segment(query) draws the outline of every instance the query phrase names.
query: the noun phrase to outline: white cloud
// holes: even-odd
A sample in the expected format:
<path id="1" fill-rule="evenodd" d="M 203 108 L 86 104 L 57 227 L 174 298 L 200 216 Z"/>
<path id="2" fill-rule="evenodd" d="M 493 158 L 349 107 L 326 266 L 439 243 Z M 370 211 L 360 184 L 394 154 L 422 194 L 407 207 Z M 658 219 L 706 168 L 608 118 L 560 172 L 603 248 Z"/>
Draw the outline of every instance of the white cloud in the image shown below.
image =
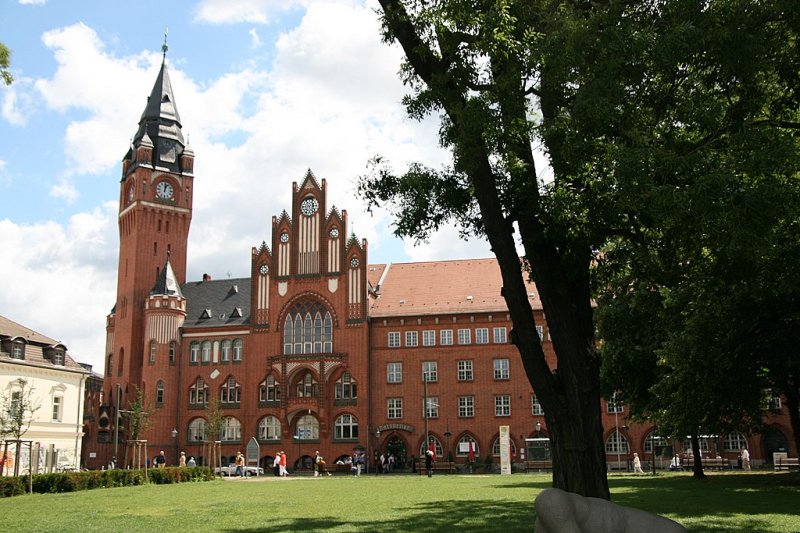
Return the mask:
<path id="1" fill-rule="evenodd" d="M 275 13 L 287 10 L 304 3 L 300 0 L 201 0 L 196 9 L 194 20 L 200 22 L 204 22 L 216 24 L 226 24 L 246 22 L 251 23 L 267 23 Z"/>
<path id="2" fill-rule="evenodd" d="M 69 203 L 71 203 L 78 199 L 80 195 L 73 181 L 66 177 L 62 177 L 59 181 L 52 186 L 49 192 L 52 197 L 63 199 Z"/>
<path id="3" fill-rule="evenodd" d="M 5 88 L 3 92 L 2 107 L 2 116 L 6 121 L 15 126 L 25 126 L 34 110 L 33 99 L 31 98 L 30 91 L 32 87 L 31 81 L 26 78 L 17 78 L 11 86 Z"/>
<path id="4" fill-rule="evenodd" d="M 255 49 L 256 48 L 260 48 L 263 44 L 255 28 L 251 28 L 248 32 L 251 38 L 251 47 Z"/>
<path id="5" fill-rule="evenodd" d="M 43 5 L 45 4 L 47 0 L 19 0 L 20 5 Z"/>

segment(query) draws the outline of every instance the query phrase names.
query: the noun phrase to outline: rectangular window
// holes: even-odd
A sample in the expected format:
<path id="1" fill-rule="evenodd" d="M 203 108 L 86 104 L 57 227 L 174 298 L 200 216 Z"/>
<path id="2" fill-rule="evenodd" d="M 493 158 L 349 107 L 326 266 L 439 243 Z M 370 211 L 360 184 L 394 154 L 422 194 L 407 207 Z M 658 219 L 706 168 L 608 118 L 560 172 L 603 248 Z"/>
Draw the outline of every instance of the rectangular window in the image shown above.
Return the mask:
<path id="1" fill-rule="evenodd" d="M 400 332 L 388 332 L 388 348 L 396 348 L 400 347 Z"/>
<path id="2" fill-rule="evenodd" d="M 53 361 L 54 365 L 60 366 L 64 366 L 65 364 L 65 356 L 64 352 L 58 350 L 54 352 L 53 357 Z"/>
<path id="3" fill-rule="evenodd" d="M 402 383 L 402 362 L 391 362 L 387 364 L 387 383 Z"/>
<path id="4" fill-rule="evenodd" d="M 423 381 L 432 382 L 438 381 L 437 362 L 435 361 L 427 361 L 422 363 L 422 370 L 423 374 L 422 377 Z"/>
<path id="5" fill-rule="evenodd" d="M 458 329 L 458 345 L 466 345 L 471 344 L 471 333 L 470 329 Z"/>
<path id="6" fill-rule="evenodd" d="M 150 346 L 149 363 L 154 364 L 156 360 L 157 346 L 156 342 L 155 341 L 151 341 Z"/>
<path id="7" fill-rule="evenodd" d="M 509 363 L 509 359 L 494 359 L 493 363 L 494 369 L 494 380 L 507 380 L 510 378 Z"/>
<path id="8" fill-rule="evenodd" d="M 433 397 L 429 396 L 427 399 L 427 413 L 423 413 L 423 419 L 427 414 L 427 418 L 438 418 L 439 408 L 439 402 L 438 397 Z"/>
<path id="9" fill-rule="evenodd" d="M 55 422 L 61 422 L 62 414 L 62 397 L 57 396 L 53 398 L 52 421 Z"/>
<path id="10" fill-rule="evenodd" d="M 494 327 L 493 330 L 493 338 L 494 338 L 493 342 L 497 344 L 503 344 L 507 342 L 506 327 Z"/>
<path id="11" fill-rule="evenodd" d="M 543 333 L 543 326 L 537 325 L 536 328 L 537 335 L 539 336 L 540 341 L 542 341 L 544 340 Z"/>
<path id="12" fill-rule="evenodd" d="M 496 395 L 495 398 L 495 416 L 510 416 L 510 395 Z"/>
<path id="13" fill-rule="evenodd" d="M 424 330 L 423 333 L 423 346 L 435 346 L 436 342 L 436 334 L 435 330 Z"/>
<path id="14" fill-rule="evenodd" d="M 459 360 L 457 363 L 457 377 L 458 381 L 473 381 L 473 360 Z"/>
<path id="15" fill-rule="evenodd" d="M 402 398 L 389 398 L 387 401 L 387 419 L 401 419 L 403 415 L 403 408 L 402 404 L 403 402 Z"/>
<path id="16" fill-rule="evenodd" d="M 623 413 L 624 409 L 624 403 L 621 398 L 619 398 L 616 392 L 611 395 L 613 396 L 607 401 L 607 413 L 612 414 L 619 413 Z"/>
<path id="17" fill-rule="evenodd" d="M 440 345 L 444 346 L 448 346 L 453 345 L 453 329 L 440 330 Z"/>
<path id="18" fill-rule="evenodd" d="M 542 407 L 535 393 L 531 396 L 532 408 L 532 415 L 543 416 L 544 412 Z"/>
<path id="19" fill-rule="evenodd" d="M 190 346 L 190 362 L 193 363 L 197 363 L 199 358 L 200 347 L 199 343 L 195 342 L 193 342 Z"/>
<path id="20" fill-rule="evenodd" d="M 418 347 L 418 331 L 407 331 L 405 334 L 405 347 Z"/>
<path id="21" fill-rule="evenodd" d="M 474 417 L 474 396 L 458 396 L 458 417 Z"/>
<path id="22" fill-rule="evenodd" d="M 19 359 L 24 359 L 24 346 L 22 342 L 14 342 L 12 345 L 12 358 Z"/>
<path id="23" fill-rule="evenodd" d="M 476 344 L 488 344 L 489 342 L 488 332 L 488 328 L 476 328 Z"/>

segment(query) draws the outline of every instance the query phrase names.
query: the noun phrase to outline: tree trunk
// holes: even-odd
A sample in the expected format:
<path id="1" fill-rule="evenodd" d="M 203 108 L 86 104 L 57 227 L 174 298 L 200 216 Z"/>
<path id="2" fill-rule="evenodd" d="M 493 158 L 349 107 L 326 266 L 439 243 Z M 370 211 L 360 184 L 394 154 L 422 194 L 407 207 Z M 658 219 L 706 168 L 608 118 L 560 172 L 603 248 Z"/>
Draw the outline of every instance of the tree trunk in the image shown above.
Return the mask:
<path id="1" fill-rule="evenodd" d="M 787 390 L 782 391 L 786 398 L 786 405 L 788 409 L 795 447 L 795 453 L 800 455 L 800 383 L 793 379 L 789 379 Z"/>
<path id="2" fill-rule="evenodd" d="M 693 454 L 693 477 L 699 479 L 705 479 L 706 477 L 703 470 L 702 461 L 702 456 L 699 443 L 699 435 L 694 431 L 691 435 L 691 446 Z"/>

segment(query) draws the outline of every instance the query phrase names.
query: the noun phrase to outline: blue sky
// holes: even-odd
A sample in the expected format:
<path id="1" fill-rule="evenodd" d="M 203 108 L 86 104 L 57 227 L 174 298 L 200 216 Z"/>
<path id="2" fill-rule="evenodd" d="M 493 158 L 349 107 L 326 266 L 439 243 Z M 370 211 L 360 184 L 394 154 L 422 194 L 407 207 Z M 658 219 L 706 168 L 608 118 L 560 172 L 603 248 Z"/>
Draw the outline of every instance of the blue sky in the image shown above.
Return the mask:
<path id="1" fill-rule="evenodd" d="M 400 48 L 381 43 L 375 3 L 370 0 L 195 0 L 122 2 L 107 0 L 4 0 L 0 5 L 1 39 L 12 51 L 13 86 L 0 86 L 0 238 L 4 259 L 0 264 L 0 314 L 65 343 L 77 359 L 102 367 L 105 317 L 114 304 L 118 253 L 117 204 L 122 160 L 160 66 L 164 29 L 168 27 L 168 66 L 183 127 L 196 154 L 194 212 L 188 250 L 188 279 L 198 279 L 206 271 L 215 278 L 248 276 L 250 248 L 270 239 L 271 217 L 289 207 L 292 182 L 301 180 L 308 167 L 328 184 L 329 197 L 337 208 L 347 210 L 356 235 L 369 241 L 369 262 L 379 263 L 491 256 L 486 242 L 459 240 L 455 228 L 447 228 L 419 246 L 392 237 L 390 212 L 380 210 L 370 217 L 354 194 L 354 184 L 371 156 L 383 154 L 398 170 L 414 160 L 437 166 L 449 160 L 436 141 L 437 119 L 419 123 L 407 119 L 400 102 L 405 90 L 397 75 L 401 58 Z"/>

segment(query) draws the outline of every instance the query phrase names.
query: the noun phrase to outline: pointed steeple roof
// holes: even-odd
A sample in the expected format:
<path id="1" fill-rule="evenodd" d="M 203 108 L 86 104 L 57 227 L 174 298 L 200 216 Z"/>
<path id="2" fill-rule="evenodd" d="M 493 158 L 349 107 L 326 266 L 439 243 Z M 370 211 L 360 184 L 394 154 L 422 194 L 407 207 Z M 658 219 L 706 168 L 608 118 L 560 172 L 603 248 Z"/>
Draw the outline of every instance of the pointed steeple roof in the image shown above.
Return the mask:
<path id="1" fill-rule="evenodd" d="M 155 286 L 150 293 L 152 295 L 162 295 L 183 297 L 182 293 L 169 259 L 169 254 L 168 254 L 165 266 L 160 273 Z"/>
<path id="2" fill-rule="evenodd" d="M 158 144 L 158 139 L 167 139 L 178 141 L 181 147 L 185 146 L 180 116 L 177 107 L 165 59 L 164 59 L 144 110 L 140 118 L 138 130 L 132 142 L 136 147 L 147 133 L 154 145 Z"/>

